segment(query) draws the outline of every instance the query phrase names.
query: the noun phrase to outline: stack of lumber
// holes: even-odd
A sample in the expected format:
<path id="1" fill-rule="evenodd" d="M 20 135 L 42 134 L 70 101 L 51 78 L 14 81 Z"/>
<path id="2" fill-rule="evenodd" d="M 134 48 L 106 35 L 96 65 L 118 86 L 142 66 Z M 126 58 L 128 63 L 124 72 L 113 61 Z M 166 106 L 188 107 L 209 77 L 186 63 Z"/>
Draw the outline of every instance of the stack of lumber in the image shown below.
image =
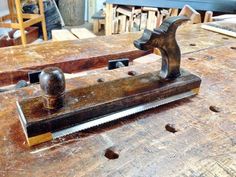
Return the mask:
<path id="1" fill-rule="evenodd" d="M 188 5 L 185 5 L 181 10 L 172 8 L 170 9 L 164 9 L 149 7 L 144 7 L 126 6 L 122 5 L 122 6 L 115 5 L 110 9 L 105 9 L 108 11 L 112 11 L 112 28 L 111 30 L 113 34 L 128 32 L 133 32 L 143 30 L 146 28 L 152 30 L 159 27 L 164 19 L 169 17 L 172 16 L 182 15 L 186 16 L 190 18 L 190 22 L 188 22 L 193 24 L 200 23 L 201 23 L 201 14 L 199 13 L 194 9 Z M 207 12 L 207 16 L 204 21 L 210 21 L 210 19 L 213 13 Z"/>
<path id="2" fill-rule="evenodd" d="M 138 31 L 142 30 L 146 28 L 151 29 L 158 27 L 158 22 L 160 18 L 164 16 L 157 8 L 141 7 L 120 6 L 115 6 L 114 8 L 113 6 L 113 16 L 112 33 L 118 33 L 131 32 Z"/>

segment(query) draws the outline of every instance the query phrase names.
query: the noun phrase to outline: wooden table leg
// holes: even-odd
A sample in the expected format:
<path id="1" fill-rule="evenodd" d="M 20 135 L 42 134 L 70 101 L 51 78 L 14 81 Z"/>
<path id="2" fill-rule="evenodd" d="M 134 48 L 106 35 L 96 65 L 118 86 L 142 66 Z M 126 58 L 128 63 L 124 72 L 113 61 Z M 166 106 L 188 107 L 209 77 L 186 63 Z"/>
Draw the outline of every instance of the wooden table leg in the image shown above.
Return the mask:
<path id="1" fill-rule="evenodd" d="M 102 24 L 101 20 L 98 20 L 98 31 L 101 30 L 102 26 Z"/>
<path id="2" fill-rule="evenodd" d="M 14 7 L 15 5 L 14 0 L 8 0 L 8 4 L 9 12 L 11 18 L 11 22 L 16 22 L 16 19 L 14 15 L 15 14 L 14 11 Z"/>
<path id="3" fill-rule="evenodd" d="M 134 13 L 135 9 L 133 6 L 132 9 L 131 15 L 129 21 L 129 31 L 132 32 L 133 32 L 134 22 Z"/>
<path id="4" fill-rule="evenodd" d="M 93 22 L 93 33 L 98 33 L 99 31 L 99 20 L 98 19 L 94 19 Z"/>
<path id="5" fill-rule="evenodd" d="M 178 16 L 178 13 L 179 9 L 177 8 L 171 8 L 170 11 L 170 16 Z"/>
<path id="6" fill-rule="evenodd" d="M 211 22 L 213 21 L 212 16 L 213 18 L 213 12 L 211 11 L 206 11 L 204 18 L 204 23 Z"/>
<path id="7" fill-rule="evenodd" d="M 105 30 L 105 34 L 108 35 L 112 35 L 112 27 L 113 13 L 113 4 L 108 4 L 107 2 L 106 7 L 106 19 Z"/>
<path id="8" fill-rule="evenodd" d="M 162 13 L 158 11 L 157 17 L 157 21 L 156 28 L 159 28 L 163 21 L 163 14 Z"/>
<path id="9" fill-rule="evenodd" d="M 47 35 L 46 23 L 45 19 L 44 10 L 43 0 L 39 0 L 39 4 L 40 14 L 42 17 L 42 26 L 43 36 L 44 40 L 48 40 Z"/>
<path id="10" fill-rule="evenodd" d="M 23 22 L 22 11 L 21 4 L 20 0 L 15 0 L 17 14 L 17 18 L 19 26 L 20 32 L 21 30 L 21 35 L 22 45 L 23 45 L 25 46 L 27 42 L 26 37 L 24 26 Z"/>

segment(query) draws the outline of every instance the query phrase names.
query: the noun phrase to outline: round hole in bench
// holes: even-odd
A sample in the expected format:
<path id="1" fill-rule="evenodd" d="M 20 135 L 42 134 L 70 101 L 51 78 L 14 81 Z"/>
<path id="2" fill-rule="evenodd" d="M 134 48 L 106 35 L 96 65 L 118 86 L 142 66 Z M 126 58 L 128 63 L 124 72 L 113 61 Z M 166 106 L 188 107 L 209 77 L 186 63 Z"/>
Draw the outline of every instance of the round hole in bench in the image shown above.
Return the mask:
<path id="1" fill-rule="evenodd" d="M 168 131 L 172 133 L 175 133 L 179 131 L 176 129 L 174 124 L 168 124 L 166 125 L 165 126 L 166 131 Z"/>
<path id="2" fill-rule="evenodd" d="M 220 112 L 220 108 L 216 106 L 210 106 L 209 108 L 212 112 L 219 113 Z"/>
<path id="3" fill-rule="evenodd" d="M 236 46 L 233 46 L 229 48 L 232 48 L 230 49 L 236 50 Z"/>
<path id="4" fill-rule="evenodd" d="M 97 81 L 98 82 L 100 83 L 105 82 L 105 79 L 103 78 L 98 78 Z"/>
<path id="5" fill-rule="evenodd" d="M 230 39 L 226 37 L 222 37 L 222 39 L 227 40 L 228 40 Z"/>
<path id="6" fill-rule="evenodd" d="M 137 72 L 135 71 L 128 71 L 128 75 L 133 76 L 137 75 Z"/>
<path id="7" fill-rule="evenodd" d="M 195 58 L 191 57 L 190 57 L 187 59 L 193 61 L 196 60 Z"/>
<path id="8" fill-rule="evenodd" d="M 192 43 L 188 45 L 192 46 L 196 46 L 196 44 L 194 43 Z"/>
<path id="9" fill-rule="evenodd" d="M 118 153 L 113 150 L 115 149 L 109 148 L 105 150 L 105 152 L 104 156 L 108 159 L 112 160 L 117 159 L 119 158 L 119 154 Z"/>

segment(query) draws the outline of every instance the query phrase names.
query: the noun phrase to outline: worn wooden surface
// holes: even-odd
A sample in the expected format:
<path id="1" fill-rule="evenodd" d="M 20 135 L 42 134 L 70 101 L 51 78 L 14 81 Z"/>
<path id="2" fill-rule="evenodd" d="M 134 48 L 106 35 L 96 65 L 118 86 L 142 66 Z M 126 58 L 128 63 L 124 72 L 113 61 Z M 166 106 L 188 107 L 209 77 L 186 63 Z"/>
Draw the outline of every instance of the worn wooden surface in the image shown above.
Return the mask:
<path id="1" fill-rule="evenodd" d="M 65 72 L 70 73 L 77 72 L 100 67 L 104 67 L 107 63 L 108 60 L 126 57 L 130 58 L 131 60 L 144 54 L 144 52 L 135 49 L 133 45 L 133 41 L 141 36 L 141 33 L 131 33 L 129 34 L 124 34 L 106 37 L 98 37 L 95 39 L 78 40 L 58 42 L 49 42 L 42 44 L 25 46 L 24 48 L 20 46 L 0 49 L 0 86 L 15 83 L 21 79 L 27 79 L 27 73 L 32 70 L 44 68 L 51 65 L 59 67 Z M 235 38 L 226 37 L 206 30 L 200 29 L 198 25 L 192 26 L 181 26 L 177 33 L 177 40 L 178 40 L 183 53 L 187 53 L 211 47 L 227 44 L 233 42 Z"/>
<path id="2" fill-rule="evenodd" d="M 163 105 L 166 100 L 172 98 L 177 95 L 189 93 L 188 97 L 196 95 L 200 87 L 201 79 L 197 76 L 183 70 L 181 70 L 181 76 L 174 80 L 164 81 L 160 79 L 159 72 L 157 69 L 156 71 L 135 76 L 127 74 L 127 77 L 122 79 L 116 79 L 115 81 L 107 82 L 104 78 L 99 78 L 104 82 L 99 82 L 92 86 L 74 89 L 73 91 L 69 91 L 65 93 L 64 105 L 62 106 L 63 98 L 58 99 L 50 104 L 47 101 L 47 106 L 51 108 L 54 104 L 61 109 L 53 110 L 45 109 L 44 98 L 42 97 L 29 98 L 21 101 L 19 100 L 17 108 L 21 112 L 20 119 L 25 131 L 29 146 L 40 144 L 40 143 L 52 140 L 53 133 L 72 126 L 76 124 L 81 124 L 92 121 L 95 118 L 124 110 L 130 108 L 138 106 L 155 101 Z M 56 88 L 55 83 L 50 86 L 59 90 L 57 86 Z M 179 100 L 184 97 L 179 96 L 175 100 Z M 43 135 L 47 138 L 42 138 Z"/>
<path id="3" fill-rule="evenodd" d="M 197 48 L 201 45 L 211 44 L 207 49 L 183 54 L 182 67 L 200 76 L 202 80 L 200 94 L 196 97 L 151 110 L 107 125 L 82 132 L 32 148 L 28 148 L 17 114 L 15 101 L 26 97 L 40 94 L 38 86 L 33 86 L 19 90 L 15 92 L 0 94 L 0 176 L 113 176 L 158 176 L 162 177 L 177 176 L 232 177 L 236 176 L 236 99 L 235 95 L 236 77 L 236 50 L 231 47 L 236 46 L 236 41 L 228 44 L 212 44 L 214 40 L 213 36 L 218 39 L 223 37 L 213 34 L 201 41 L 196 40 L 190 42 L 198 44 L 192 47 Z M 96 83 L 98 78 L 103 78 L 107 80 L 113 80 L 117 78 L 127 77 L 127 71 L 134 70 L 139 74 L 156 69 L 158 64 L 152 63 L 152 65 L 134 65 L 129 68 L 122 68 L 112 71 L 102 70 L 93 72 L 88 76 L 67 80 L 67 90 Z M 172 133 L 166 130 L 167 124 L 174 124 L 178 132 Z M 114 151 L 113 160 L 107 159 L 104 155 L 107 150 L 106 157 Z M 186 34 L 186 41 L 191 34 Z M 230 41 L 225 39 L 221 41 Z"/>
<path id="4" fill-rule="evenodd" d="M 48 42 L 43 44 L 37 45 L 31 45 L 24 47 L 11 47 L 7 49 L 5 48 L 0 49 L 0 85 L 8 85 L 16 82 L 21 79 L 27 79 L 27 73 L 32 70 L 42 69 L 48 66 L 56 66 L 61 68 L 64 72 L 69 73 L 77 72 L 95 68 L 104 67 L 107 63 L 109 59 L 116 59 L 122 57 L 128 57 L 131 59 L 138 57 L 146 53 L 138 50 L 133 47 L 133 40 L 139 38 L 140 34 L 128 34 L 123 36 L 101 37 L 97 37 L 96 40 L 92 39 L 67 41 L 53 42 Z"/>

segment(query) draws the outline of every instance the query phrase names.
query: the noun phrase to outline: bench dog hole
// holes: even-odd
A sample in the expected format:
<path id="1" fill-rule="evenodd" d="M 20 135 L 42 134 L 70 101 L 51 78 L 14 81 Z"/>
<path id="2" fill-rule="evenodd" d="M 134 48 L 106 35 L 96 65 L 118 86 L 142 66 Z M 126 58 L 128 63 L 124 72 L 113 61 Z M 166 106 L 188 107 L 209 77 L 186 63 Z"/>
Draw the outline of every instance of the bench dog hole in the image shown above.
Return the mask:
<path id="1" fill-rule="evenodd" d="M 175 133 L 179 131 L 176 129 L 174 124 L 168 124 L 166 125 L 165 126 L 166 131 L 168 131 L 172 133 Z"/>
<path id="2" fill-rule="evenodd" d="M 190 57 L 187 59 L 193 61 L 196 60 L 195 58 L 191 57 Z"/>
<path id="3" fill-rule="evenodd" d="M 192 46 L 196 46 L 196 44 L 192 43 L 188 45 Z"/>
<path id="4" fill-rule="evenodd" d="M 102 83 L 100 82 L 105 82 L 105 79 L 103 78 L 99 78 L 98 77 L 97 82 Z"/>
<path id="5" fill-rule="evenodd" d="M 216 106 L 210 106 L 209 108 L 212 112 L 219 113 L 220 112 L 220 108 Z"/>
<path id="6" fill-rule="evenodd" d="M 133 76 L 137 75 L 137 72 L 135 71 L 128 71 L 128 75 Z"/>
<path id="7" fill-rule="evenodd" d="M 236 50 L 236 47 L 234 46 L 229 48 L 232 48 L 230 49 Z"/>
<path id="8" fill-rule="evenodd" d="M 119 158 L 119 154 L 116 152 L 115 152 L 113 148 L 109 148 L 105 150 L 105 152 L 104 156 L 108 159 L 112 160 L 117 159 Z"/>

